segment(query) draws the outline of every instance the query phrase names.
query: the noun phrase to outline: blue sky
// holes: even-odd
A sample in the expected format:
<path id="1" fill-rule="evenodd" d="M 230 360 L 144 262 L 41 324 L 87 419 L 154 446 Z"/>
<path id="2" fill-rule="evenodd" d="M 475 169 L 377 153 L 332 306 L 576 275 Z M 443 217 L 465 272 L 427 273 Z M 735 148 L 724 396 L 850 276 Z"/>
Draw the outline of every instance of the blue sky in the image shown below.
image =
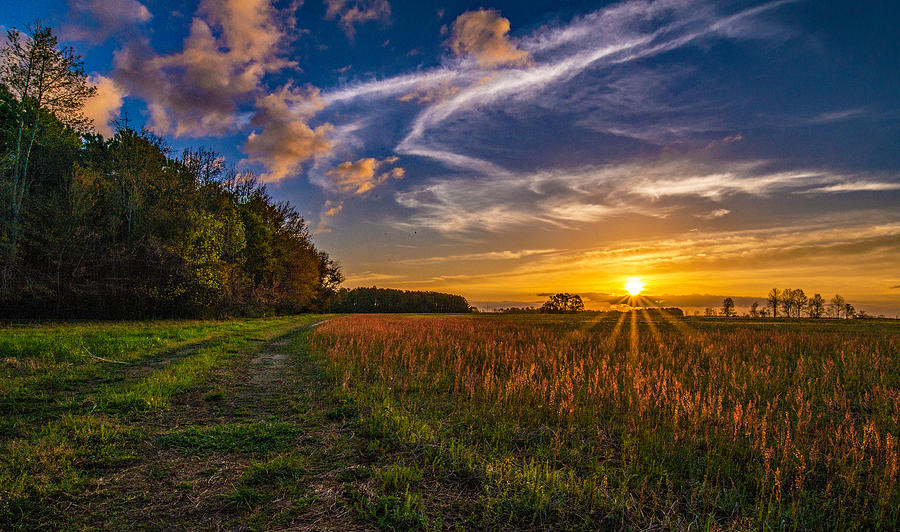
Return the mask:
<path id="1" fill-rule="evenodd" d="M 622 292 L 625 277 L 642 277 L 649 292 L 670 304 L 701 307 L 727 295 L 761 299 L 771 286 L 801 287 L 828 297 L 837 291 L 874 313 L 900 314 L 900 90 L 900 43 L 895 26 L 900 10 L 897 2 L 718 2 L 694 0 L 599 2 L 392 2 L 388 0 L 214 1 L 60 0 L 0 6 L 0 25 L 20 27 L 41 17 L 81 53 L 101 93 L 89 108 L 98 131 L 110 133 L 109 120 L 127 118 L 164 136 L 175 150 L 202 145 L 219 151 L 237 168 L 258 173 L 276 198 L 296 203 L 309 221 L 317 242 L 342 262 L 350 284 L 454 291 L 483 306 L 539 303 L 546 291 L 578 291 L 597 309 Z"/>

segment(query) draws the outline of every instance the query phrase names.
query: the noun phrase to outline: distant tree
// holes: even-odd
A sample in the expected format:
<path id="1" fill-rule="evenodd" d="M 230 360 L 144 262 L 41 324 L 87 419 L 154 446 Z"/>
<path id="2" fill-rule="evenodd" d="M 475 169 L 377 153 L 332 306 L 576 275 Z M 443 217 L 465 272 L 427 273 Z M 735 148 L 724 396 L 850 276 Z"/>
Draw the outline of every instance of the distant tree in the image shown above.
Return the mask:
<path id="1" fill-rule="evenodd" d="M 856 315 L 855 309 L 854 309 L 853 305 L 849 303 L 845 303 L 844 310 L 844 314 L 845 318 L 850 319 L 854 318 Z"/>
<path id="2" fill-rule="evenodd" d="M 730 297 L 726 297 L 723 301 L 722 310 L 722 314 L 727 317 L 731 317 L 736 315 L 734 300 Z"/>
<path id="3" fill-rule="evenodd" d="M 548 313 L 572 313 L 584 311 L 584 305 L 580 296 L 576 294 L 564 293 L 559 293 L 550 296 L 541 308 L 541 312 Z"/>
<path id="4" fill-rule="evenodd" d="M 768 308 L 764 307 L 762 308 L 760 308 L 758 312 L 759 317 L 764 318 L 768 317 Z"/>
<path id="5" fill-rule="evenodd" d="M 782 289 L 780 301 L 782 310 L 785 316 L 789 318 L 792 317 L 793 313 L 794 302 L 793 289 L 787 288 L 783 290 Z"/>
<path id="6" fill-rule="evenodd" d="M 716 316 L 717 314 L 715 309 L 706 306 L 705 311 L 705 316 L 710 317 Z"/>
<path id="7" fill-rule="evenodd" d="M 808 298 L 802 289 L 796 289 L 791 292 L 792 305 L 795 315 L 795 317 L 799 318 L 801 317 L 801 313 L 807 306 L 808 302 Z"/>
<path id="8" fill-rule="evenodd" d="M 51 113 L 64 125 L 78 129 L 84 128 L 87 122 L 81 112 L 84 102 L 97 91 L 88 83 L 81 58 L 69 47 L 58 48 L 58 41 L 51 28 L 36 22 L 29 26 L 25 37 L 16 29 L 7 31 L 7 42 L 0 52 L 0 81 L 17 100 L 15 114 L 15 140 L 10 159 L 10 168 L 1 168 L 4 211 L 4 236 L 5 252 L 2 283 L 5 289 L 18 252 L 23 206 L 32 176 L 29 167 L 44 113 Z"/>
<path id="9" fill-rule="evenodd" d="M 844 312 L 846 301 L 842 296 L 836 294 L 831 300 L 829 304 L 829 311 L 832 317 L 836 318 L 840 318 Z"/>
<path id="10" fill-rule="evenodd" d="M 821 294 L 816 293 L 813 297 L 809 299 L 808 306 L 808 313 L 811 318 L 819 318 L 823 316 L 825 308 L 825 301 Z"/>
<path id="11" fill-rule="evenodd" d="M 760 316 L 759 303 L 757 302 L 753 302 L 751 306 L 749 311 L 750 317 L 751 317 L 755 318 Z"/>
<path id="12" fill-rule="evenodd" d="M 767 301 L 772 310 L 772 316 L 777 318 L 778 314 L 778 306 L 781 301 L 781 292 L 776 288 L 772 288 L 769 293 Z"/>

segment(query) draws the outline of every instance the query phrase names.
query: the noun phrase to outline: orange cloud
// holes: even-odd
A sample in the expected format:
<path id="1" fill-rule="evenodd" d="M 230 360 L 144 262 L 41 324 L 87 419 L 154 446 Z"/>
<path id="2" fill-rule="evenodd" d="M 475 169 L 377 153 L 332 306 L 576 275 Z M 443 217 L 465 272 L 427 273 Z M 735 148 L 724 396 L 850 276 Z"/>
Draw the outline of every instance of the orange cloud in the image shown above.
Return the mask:
<path id="1" fill-rule="evenodd" d="M 433 101 L 438 102 L 445 100 L 459 93 L 462 88 L 452 85 L 448 81 L 437 86 L 425 87 L 406 94 L 398 99 L 405 102 L 414 100 L 419 103 L 428 103 Z"/>
<path id="2" fill-rule="evenodd" d="M 251 134 L 243 147 L 250 161 L 257 162 L 267 167 L 267 172 L 260 177 L 263 182 L 271 182 L 280 180 L 299 170 L 302 163 L 314 157 L 319 157 L 330 152 L 334 145 L 331 137 L 334 127 L 330 124 L 326 123 L 312 129 L 305 121 L 323 106 L 318 89 L 312 87 L 303 92 L 287 85 L 278 92 L 267 95 L 257 100 L 257 113 L 253 119 L 254 125 L 262 125 L 262 130 Z"/>
<path id="3" fill-rule="evenodd" d="M 453 24 L 451 37 L 448 43 L 451 50 L 458 56 L 473 56 L 480 66 L 487 68 L 504 65 L 524 65 L 531 62 L 531 57 L 529 53 L 517 48 L 517 44 L 509 39 L 510 22 L 495 10 L 480 9 L 475 11 L 469 11 L 460 15 Z"/>
<path id="4" fill-rule="evenodd" d="M 85 116 L 92 121 L 94 130 L 105 137 L 112 137 L 115 132 L 110 123 L 119 117 L 124 98 L 128 93 L 111 79 L 100 75 L 96 75 L 89 78 L 90 83 L 98 89 L 95 95 L 85 102 L 82 110 Z"/>
<path id="5" fill-rule="evenodd" d="M 323 216 L 334 216 L 342 211 L 343 207 L 342 203 L 329 200 L 327 200 L 324 206 Z"/>
<path id="6" fill-rule="evenodd" d="M 405 174 L 405 170 L 401 166 L 379 173 L 378 170 L 385 165 L 397 163 L 398 157 L 390 157 L 380 161 L 373 158 L 360 159 L 355 162 L 347 161 L 340 164 L 335 168 L 327 172 L 328 176 L 332 178 L 335 186 L 342 192 L 357 195 L 364 194 L 378 185 L 390 179 L 401 179 Z"/>
<path id="7" fill-rule="evenodd" d="M 201 136 L 226 134 L 236 126 L 238 104 L 252 98 L 259 91 L 262 78 L 267 74 L 296 64 L 279 57 L 279 44 L 285 35 L 276 20 L 276 13 L 269 0 L 204 0 L 191 24 L 189 33 L 180 52 L 168 55 L 156 55 L 147 42 L 138 40 L 115 53 L 116 78 L 147 101 L 151 115 L 150 127 L 162 134 L 173 132 L 177 136 Z"/>

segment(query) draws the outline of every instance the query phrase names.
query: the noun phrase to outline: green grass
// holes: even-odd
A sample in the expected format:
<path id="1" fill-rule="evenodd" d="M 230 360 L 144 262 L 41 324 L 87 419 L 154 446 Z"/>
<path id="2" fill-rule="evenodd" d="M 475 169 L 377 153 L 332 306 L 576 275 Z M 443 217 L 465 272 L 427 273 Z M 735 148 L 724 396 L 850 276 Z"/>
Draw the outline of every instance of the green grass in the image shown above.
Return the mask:
<path id="1" fill-rule="evenodd" d="M 163 449 L 177 449 L 183 452 L 200 455 L 221 452 L 233 453 L 237 452 L 264 455 L 279 451 L 288 446 L 300 433 L 299 427 L 287 422 L 261 422 L 246 424 L 233 424 L 206 426 L 194 426 L 160 435 L 155 442 Z"/>
<path id="2" fill-rule="evenodd" d="M 584 316 L 347 316 L 307 330 L 321 315 L 223 321 L 21 325 L 0 328 L 0 529 L 334 529 L 379 528 L 385 530 L 554 529 L 894 529 L 900 516 L 897 476 L 900 373 L 900 321 L 772 320 L 686 318 L 673 323 Z"/>
<path id="3" fill-rule="evenodd" d="M 264 454 L 284 447 L 298 432 L 297 426 L 284 422 L 241 423 L 187 428 L 159 433 L 159 428 L 143 423 L 149 413 L 169 410 L 172 400 L 192 390 L 208 386 L 212 373 L 250 355 L 270 341 L 314 321 L 316 316 L 241 320 L 225 322 L 164 322 L 142 323 L 16 326 L 0 330 L 0 355 L 4 361 L 0 375 L 0 523 L 35 526 L 56 515 L 64 501 L 79 497 L 106 474 L 127 469 L 144 461 L 148 440 L 161 450 L 171 448 L 193 453 L 230 452 Z M 222 387 L 214 387 L 203 394 L 210 400 L 222 399 L 226 393 Z M 168 469 L 151 464 L 148 472 L 157 469 L 166 475 Z M 177 485 L 185 491 L 190 482 Z"/>

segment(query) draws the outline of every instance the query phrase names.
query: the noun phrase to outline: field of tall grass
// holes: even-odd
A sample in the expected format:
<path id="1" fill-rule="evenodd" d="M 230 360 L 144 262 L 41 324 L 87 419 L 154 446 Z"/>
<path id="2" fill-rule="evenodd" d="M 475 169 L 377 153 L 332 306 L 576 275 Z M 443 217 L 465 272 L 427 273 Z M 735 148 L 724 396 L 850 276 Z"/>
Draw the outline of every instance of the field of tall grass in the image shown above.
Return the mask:
<path id="1" fill-rule="evenodd" d="M 333 378 L 360 413 L 372 458 L 398 460 L 397 467 L 423 471 L 477 500 L 478 517 L 469 524 L 486 527 L 653 528 L 897 529 L 900 525 L 898 470 L 900 426 L 900 327 L 899 323 L 832 320 L 776 321 L 677 319 L 633 312 L 616 319 L 569 316 L 478 317 L 348 316 L 331 320 L 318 328 L 310 341 L 326 358 Z M 399 482 L 395 512 L 412 519 L 412 527 L 429 523 L 421 498 L 426 495 L 416 482 Z"/>

